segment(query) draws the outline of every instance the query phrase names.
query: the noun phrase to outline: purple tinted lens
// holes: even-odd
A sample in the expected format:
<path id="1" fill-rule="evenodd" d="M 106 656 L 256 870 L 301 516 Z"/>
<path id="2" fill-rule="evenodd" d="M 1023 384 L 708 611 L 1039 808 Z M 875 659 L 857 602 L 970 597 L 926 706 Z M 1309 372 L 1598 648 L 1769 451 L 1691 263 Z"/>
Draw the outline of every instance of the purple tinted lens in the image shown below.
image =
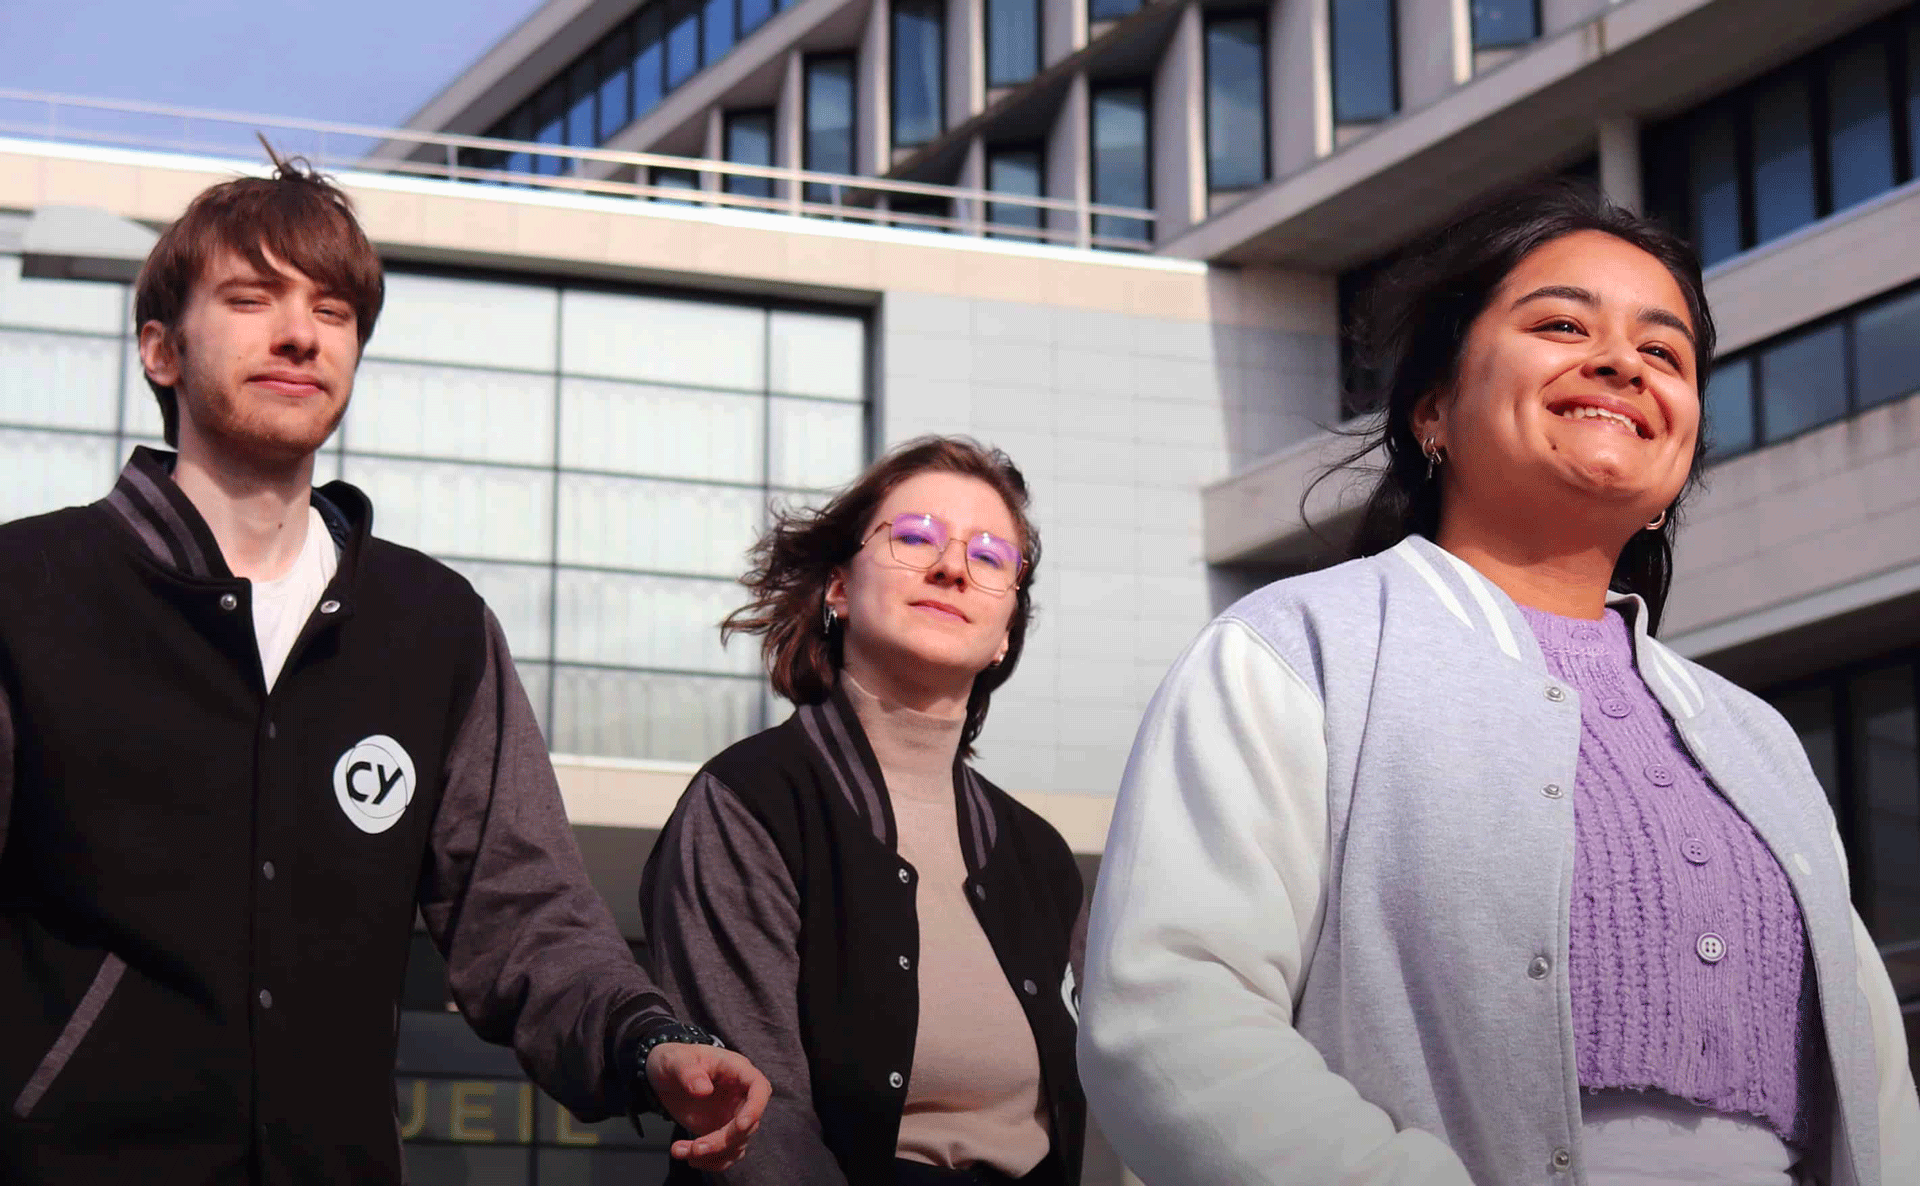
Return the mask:
<path id="1" fill-rule="evenodd" d="M 944 525 L 938 520 L 924 514 L 906 514 L 895 518 L 891 530 L 891 538 L 895 545 L 913 549 L 943 549 L 949 537 Z"/>
<path id="2" fill-rule="evenodd" d="M 1019 551 L 1011 543 L 983 532 L 970 543 L 968 550 L 969 563 L 1005 579 L 1010 579 L 1018 570 L 1021 560 Z"/>

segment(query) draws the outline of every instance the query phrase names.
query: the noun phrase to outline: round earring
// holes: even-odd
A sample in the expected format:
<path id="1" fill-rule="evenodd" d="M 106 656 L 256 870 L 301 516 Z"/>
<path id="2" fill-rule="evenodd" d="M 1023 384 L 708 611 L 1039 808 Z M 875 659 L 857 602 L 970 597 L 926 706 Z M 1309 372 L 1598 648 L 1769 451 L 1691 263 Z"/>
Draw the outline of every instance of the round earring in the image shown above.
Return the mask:
<path id="1" fill-rule="evenodd" d="M 1442 449 L 1437 445 L 1435 437 L 1430 436 L 1425 439 L 1422 451 L 1428 462 L 1426 480 L 1431 481 L 1434 477 L 1438 466 L 1445 459 Z"/>
<path id="2" fill-rule="evenodd" d="M 1647 523 L 1645 529 L 1651 531 L 1657 531 L 1666 523 L 1668 512 L 1663 508 L 1662 512 L 1654 520 Z"/>
<path id="3" fill-rule="evenodd" d="M 832 606 L 823 601 L 823 635 L 830 637 L 838 618 Z"/>

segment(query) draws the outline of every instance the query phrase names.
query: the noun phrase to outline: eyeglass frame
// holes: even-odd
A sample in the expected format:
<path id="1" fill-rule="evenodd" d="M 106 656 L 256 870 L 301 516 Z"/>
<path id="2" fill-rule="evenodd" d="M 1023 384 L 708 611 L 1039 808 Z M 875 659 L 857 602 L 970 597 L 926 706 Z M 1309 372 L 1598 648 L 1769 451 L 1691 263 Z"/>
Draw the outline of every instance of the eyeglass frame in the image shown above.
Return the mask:
<path id="1" fill-rule="evenodd" d="M 894 552 L 892 534 L 888 535 L 888 553 L 892 560 L 914 571 L 930 572 L 944 559 L 948 546 L 957 540 L 968 546 L 982 536 L 1011 546 L 1011 542 L 984 530 L 968 537 L 955 534 L 944 519 L 926 512 L 904 512 L 881 522 L 861 540 L 858 551 L 865 549 L 872 539 L 884 532 L 891 532 L 901 519 L 917 518 L 938 524 L 947 535 L 947 539 L 934 559 L 922 567 L 901 558 Z M 1031 565 L 1023 549 L 1015 548 L 1018 564 L 1008 585 L 1001 589 L 994 589 L 981 582 L 974 573 L 969 552 L 963 546 L 963 567 L 969 579 L 984 591 L 996 593 L 1017 592 Z"/>

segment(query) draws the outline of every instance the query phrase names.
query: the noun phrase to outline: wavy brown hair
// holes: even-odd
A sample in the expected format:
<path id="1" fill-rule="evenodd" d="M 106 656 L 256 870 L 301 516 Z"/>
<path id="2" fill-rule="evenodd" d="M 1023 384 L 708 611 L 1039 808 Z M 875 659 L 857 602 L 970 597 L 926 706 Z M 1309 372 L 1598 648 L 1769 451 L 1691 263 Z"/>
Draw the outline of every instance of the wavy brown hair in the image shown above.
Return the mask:
<path id="1" fill-rule="evenodd" d="M 972 745 L 983 726 L 992 692 L 1006 682 L 1016 668 L 1033 613 L 1032 592 L 1041 556 L 1040 534 L 1028 515 L 1029 493 L 1024 477 L 1006 453 L 960 436 L 922 436 L 895 448 L 819 509 L 779 507 L 774 524 L 750 549 L 751 568 L 741 579 L 753 600 L 727 616 L 720 628 L 723 644 L 737 633 L 761 635 L 763 661 L 774 690 L 797 705 L 820 703 L 831 695 L 843 663 L 844 624 L 837 622 L 830 631 L 823 627 L 825 592 L 836 570 L 849 563 L 862 548 L 872 518 L 891 491 L 906 479 L 928 472 L 953 473 L 982 480 L 999 494 L 1018 526 L 1025 565 L 1016 593 L 1005 659 L 977 674 L 969 697 L 960 742 L 961 756 L 973 757 Z"/>

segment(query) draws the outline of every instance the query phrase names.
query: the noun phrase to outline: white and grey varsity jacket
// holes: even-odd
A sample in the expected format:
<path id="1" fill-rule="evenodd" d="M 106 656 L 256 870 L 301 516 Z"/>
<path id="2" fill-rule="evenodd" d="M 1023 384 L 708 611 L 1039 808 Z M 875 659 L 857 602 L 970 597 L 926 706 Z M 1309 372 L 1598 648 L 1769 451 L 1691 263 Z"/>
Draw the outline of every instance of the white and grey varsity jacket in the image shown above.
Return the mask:
<path id="1" fill-rule="evenodd" d="M 1236 604 L 1203 630 L 1162 684 L 1137 735 L 1113 819 L 1088 937 L 1078 1060 L 1092 1110 L 1124 1160 L 1150 1186 L 1585 1183 L 1567 965 L 1574 831 L 1572 787 L 1581 731 L 1579 693 L 1552 677 L 1517 606 L 1490 581 L 1427 539 L 1412 536 L 1386 553 L 1271 585 Z M 1808 1164 L 1826 1186 L 1910 1186 L 1920 1182 L 1920 1116 L 1897 1003 L 1882 961 L 1849 901 L 1846 862 L 1825 796 L 1791 727 L 1764 702 L 1649 638 L 1638 598 L 1613 600 L 1634 622 L 1637 663 L 1691 754 L 1782 863 L 1804 914 L 1834 1086 L 1812 1128 L 1832 1135 Z"/>

